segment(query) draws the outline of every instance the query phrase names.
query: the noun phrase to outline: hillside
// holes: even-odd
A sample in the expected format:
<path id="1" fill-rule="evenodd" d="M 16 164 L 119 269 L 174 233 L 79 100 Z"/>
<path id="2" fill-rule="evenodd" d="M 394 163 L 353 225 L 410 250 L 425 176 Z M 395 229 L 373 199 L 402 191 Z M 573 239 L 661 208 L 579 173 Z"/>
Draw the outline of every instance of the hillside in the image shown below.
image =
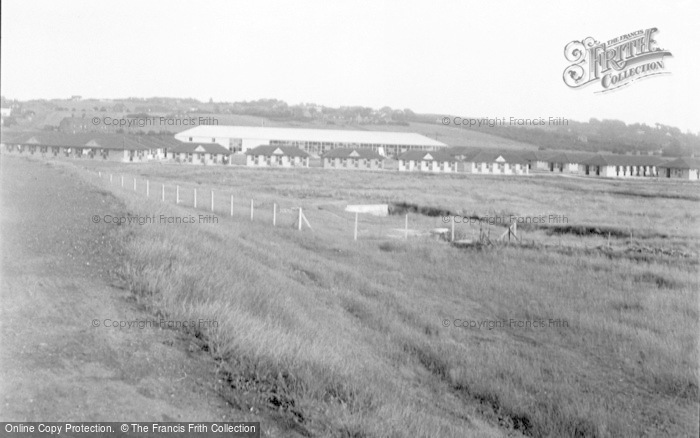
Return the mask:
<path id="1" fill-rule="evenodd" d="M 79 125 L 81 119 L 88 121 L 98 117 L 100 126 L 79 129 L 109 129 L 132 133 L 175 133 L 190 127 L 173 121 L 191 118 L 202 120 L 213 118 L 221 125 L 270 126 L 327 129 L 403 131 L 416 132 L 443 142 L 451 146 L 466 146 L 503 149 L 550 149 L 592 152 L 635 153 L 671 156 L 700 156 L 700 136 L 666 125 L 627 124 L 617 120 L 592 120 L 585 122 L 569 120 L 566 125 L 545 127 L 497 126 L 465 127 L 442 124 L 440 119 L 447 115 L 417 114 L 409 109 L 394 109 L 387 107 L 376 109 L 358 106 L 334 108 L 313 104 L 289 105 L 277 99 L 264 99 L 248 102 L 200 102 L 194 99 L 155 98 L 50 100 L 18 101 L 2 99 L 2 106 L 12 108 L 12 117 L 5 119 L 5 125 L 14 129 L 27 130 L 59 129 L 62 119 L 71 118 Z M 121 127 L 103 126 L 105 120 L 122 119 L 140 117 L 166 117 L 170 123 L 156 121 L 144 126 Z"/>

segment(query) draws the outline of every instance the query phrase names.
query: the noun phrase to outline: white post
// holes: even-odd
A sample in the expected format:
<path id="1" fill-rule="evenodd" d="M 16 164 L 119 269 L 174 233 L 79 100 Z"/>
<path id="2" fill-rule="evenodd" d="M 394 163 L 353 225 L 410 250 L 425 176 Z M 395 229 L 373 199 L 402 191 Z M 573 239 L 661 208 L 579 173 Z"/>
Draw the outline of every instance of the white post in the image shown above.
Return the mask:
<path id="1" fill-rule="evenodd" d="M 451 242 L 454 242 L 455 236 L 455 226 L 454 215 L 452 216 L 451 231 Z"/>
<path id="2" fill-rule="evenodd" d="M 405 219 L 405 240 L 409 239 L 408 238 L 408 214 L 406 214 Z"/>
<path id="3" fill-rule="evenodd" d="M 276 226 L 276 203 L 273 203 L 273 226 Z"/>
<path id="4" fill-rule="evenodd" d="M 101 179 L 101 171 L 98 171 L 98 175 Z"/>
<path id="5" fill-rule="evenodd" d="M 253 199 L 251 199 L 250 208 L 250 220 L 253 221 L 254 215 L 254 203 Z"/>
<path id="6" fill-rule="evenodd" d="M 146 190 L 146 196 L 149 197 L 150 185 L 149 179 L 148 181 L 147 179 Z"/>
<path id="7" fill-rule="evenodd" d="M 302 209 L 303 208 L 299 207 L 298 228 L 298 230 L 301 231 L 302 227 Z"/>
<path id="8" fill-rule="evenodd" d="M 176 188 L 176 204 L 179 204 L 179 199 L 180 201 L 179 194 L 179 185 L 177 185 Z"/>
<path id="9" fill-rule="evenodd" d="M 110 174 L 110 184 L 112 184 L 113 180 L 113 176 L 114 175 Z"/>
<path id="10" fill-rule="evenodd" d="M 136 191 L 136 179 L 134 176 L 134 180 L 133 185 L 134 191 Z"/>
<path id="11" fill-rule="evenodd" d="M 230 215 L 232 218 L 233 214 L 233 195 L 231 195 L 230 198 Z"/>
<path id="12" fill-rule="evenodd" d="M 161 197 L 161 201 L 164 202 L 165 200 L 165 196 L 164 183 L 162 184 Z"/>
<path id="13" fill-rule="evenodd" d="M 196 210 L 197 204 L 197 190 L 198 189 L 194 188 L 194 195 L 193 208 L 195 208 Z"/>
<path id="14" fill-rule="evenodd" d="M 355 242 L 357 240 L 358 228 L 358 216 L 359 216 L 358 212 L 356 212 L 355 217 L 354 238 Z"/>
<path id="15" fill-rule="evenodd" d="M 214 192 L 212 189 L 211 194 L 211 211 L 214 212 Z"/>
<path id="16" fill-rule="evenodd" d="M 123 189 L 124 185 L 124 177 L 122 174 L 121 179 L 121 186 Z"/>

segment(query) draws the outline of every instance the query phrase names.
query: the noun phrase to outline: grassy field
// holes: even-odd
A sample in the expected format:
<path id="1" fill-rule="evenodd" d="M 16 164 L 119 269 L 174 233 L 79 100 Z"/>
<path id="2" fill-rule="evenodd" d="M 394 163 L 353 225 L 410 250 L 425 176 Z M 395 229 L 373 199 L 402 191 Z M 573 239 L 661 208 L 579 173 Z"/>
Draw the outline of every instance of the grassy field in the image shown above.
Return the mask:
<path id="1" fill-rule="evenodd" d="M 104 175 L 96 184 L 126 200 L 129 215 L 197 216 L 210 208 L 210 190 L 214 190 L 217 224 L 114 226 L 126 241 L 121 275 L 140 299 L 158 312 L 180 318 L 216 320 L 218 325 L 195 332 L 221 364 L 222 392 L 234 403 L 276 410 L 305 434 L 324 436 L 479 436 L 509 433 L 537 436 L 698 436 L 698 207 L 700 199 L 696 185 L 661 181 L 615 181 L 543 176 L 516 177 L 407 175 L 391 172 L 334 172 L 321 169 L 265 170 L 165 165 L 134 165 L 77 162 Z M 431 228 L 446 226 L 441 215 L 477 216 L 566 216 L 569 222 L 522 226 L 525 245 L 460 249 L 426 236 Z M 358 241 L 352 241 L 354 216 L 342 211 L 347 203 L 389 203 L 397 213 L 384 218 L 362 217 Z M 296 207 L 302 207 L 313 229 L 295 230 Z M 457 225 L 456 235 L 467 238 L 479 232 L 479 225 Z M 409 211 L 410 239 L 403 240 L 405 211 Z M 271 227 L 273 202 L 279 207 L 278 227 Z M 180 185 L 182 205 L 173 205 L 175 184 Z M 249 219 L 249 199 L 255 199 L 255 218 Z M 151 200 L 144 197 L 145 179 L 150 180 Z M 166 184 L 166 203 L 160 203 L 161 183 Z M 197 187 L 199 212 L 191 209 Z M 493 237 L 506 228 L 492 226 Z M 231 195 L 235 214 L 228 218 Z M 125 174 L 125 188 L 120 188 L 120 175 Z"/>

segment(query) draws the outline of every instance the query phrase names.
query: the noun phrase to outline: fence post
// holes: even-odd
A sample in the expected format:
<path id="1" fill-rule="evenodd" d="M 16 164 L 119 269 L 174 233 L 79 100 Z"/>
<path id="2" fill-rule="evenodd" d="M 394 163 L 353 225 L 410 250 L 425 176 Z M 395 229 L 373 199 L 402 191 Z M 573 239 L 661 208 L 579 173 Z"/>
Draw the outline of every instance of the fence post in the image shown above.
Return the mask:
<path id="1" fill-rule="evenodd" d="M 135 192 L 136 192 L 136 178 L 134 177 L 133 187 Z"/>
<path id="2" fill-rule="evenodd" d="M 211 194 L 211 212 L 214 212 L 214 192 L 212 189 Z"/>
<path id="3" fill-rule="evenodd" d="M 358 218 L 359 214 L 357 211 L 355 214 L 355 219 L 354 234 L 354 238 L 355 242 L 357 240 L 358 228 Z"/>
<path id="4" fill-rule="evenodd" d="M 276 203 L 273 203 L 273 227 L 276 226 Z"/>
<path id="5" fill-rule="evenodd" d="M 254 215 L 254 203 L 253 199 L 251 199 L 250 208 L 250 220 L 253 221 Z"/>
<path id="6" fill-rule="evenodd" d="M 231 195 L 230 198 L 230 216 L 233 217 L 233 195 Z"/>
<path id="7" fill-rule="evenodd" d="M 146 189 L 146 196 L 149 197 L 150 188 L 150 184 L 149 180 L 147 180 Z"/>
<path id="8" fill-rule="evenodd" d="M 176 188 L 176 204 L 179 204 L 179 185 L 177 185 Z"/>
<path id="9" fill-rule="evenodd" d="M 298 228 L 298 230 L 301 231 L 302 227 L 302 209 L 303 208 L 299 207 Z"/>
<path id="10" fill-rule="evenodd" d="M 165 200 L 165 196 L 164 183 L 162 183 L 161 197 L 161 201 L 164 202 Z"/>
<path id="11" fill-rule="evenodd" d="M 197 204 L 197 190 L 198 189 L 194 188 L 194 195 L 193 208 L 195 208 L 196 210 Z"/>
<path id="12" fill-rule="evenodd" d="M 125 176 L 121 175 L 121 186 L 123 189 L 124 185 L 124 177 Z"/>
<path id="13" fill-rule="evenodd" d="M 408 238 L 408 214 L 406 214 L 405 217 L 405 240 L 409 239 Z"/>
<path id="14" fill-rule="evenodd" d="M 455 238 L 455 224 L 454 215 L 452 216 L 451 231 L 451 242 L 454 242 Z"/>
<path id="15" fill-rule="evenodd" d="M 113 176 L 114 175 L 110 174 L 110 184 L 114 183 L 113 182 Z"/>
<path id="16" fill-rule="evenodd" d="M 101 179 L 101 171 L 98 171 L 98 175 Z"/>

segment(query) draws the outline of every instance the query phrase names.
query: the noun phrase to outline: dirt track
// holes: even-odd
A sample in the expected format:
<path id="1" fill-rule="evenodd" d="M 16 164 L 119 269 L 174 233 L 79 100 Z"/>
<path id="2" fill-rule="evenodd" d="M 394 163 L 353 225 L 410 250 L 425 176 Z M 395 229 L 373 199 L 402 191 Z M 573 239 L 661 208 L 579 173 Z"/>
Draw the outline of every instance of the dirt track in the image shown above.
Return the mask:
<path id="1" fill-rule="evenodd" d="M 109 225 L 92 223 L 91 216 L 124 210 L 115 198 L 81 181 L 62 167 L 22 158 L 2 156 L 0 199 L 2 257 L 0 311 L 0 421 L 246 421 L 217 395 L 213 387 L 216 380 L 214 362 L 205 355 L 188 352 L 197 350 L 189 339 L 172 330 L 104 328 L 104 320 L 154 319 L 132 301 L 128 292 L 113 285 L 109 273 L 117 264 L 114 242 L 110 240 Z M 100 321 L 100 327 L 93 327 L 93 320 Z"/>

